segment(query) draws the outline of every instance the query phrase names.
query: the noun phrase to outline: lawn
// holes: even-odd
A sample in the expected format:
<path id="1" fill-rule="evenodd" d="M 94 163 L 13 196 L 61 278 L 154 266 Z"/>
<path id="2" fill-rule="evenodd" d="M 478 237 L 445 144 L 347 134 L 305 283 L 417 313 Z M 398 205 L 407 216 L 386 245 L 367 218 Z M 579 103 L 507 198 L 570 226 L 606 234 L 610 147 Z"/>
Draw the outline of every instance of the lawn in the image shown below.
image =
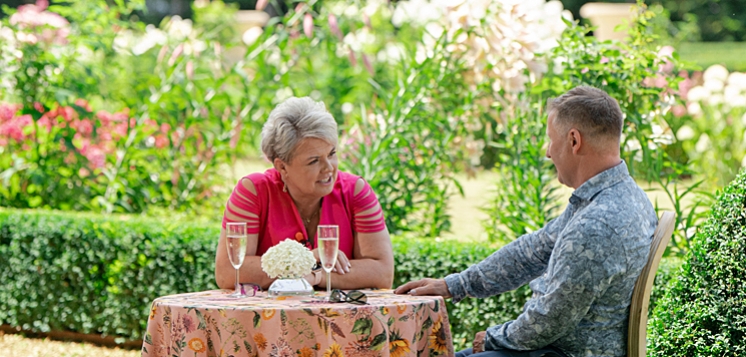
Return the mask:
<path id="1" fill-rule="evenodd" d="M 746 42 L 685 42 L 680 44 L 678 51 L 681 59 L 693 62 L 702 67 L 703 70 L 712 65 L 717 64 L 722 64 L 731 71 L 746 71 Z"/>

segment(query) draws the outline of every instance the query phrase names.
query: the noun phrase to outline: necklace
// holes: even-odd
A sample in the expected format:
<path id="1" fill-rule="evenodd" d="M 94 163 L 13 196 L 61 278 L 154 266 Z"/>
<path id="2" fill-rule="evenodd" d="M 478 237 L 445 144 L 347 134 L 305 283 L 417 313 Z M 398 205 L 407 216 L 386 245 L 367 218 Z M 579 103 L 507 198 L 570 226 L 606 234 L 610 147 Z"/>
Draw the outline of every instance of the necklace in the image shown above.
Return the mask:
<path id="1" fill-rule="evenodd" d="M 306 218 L 305 218 L 301 216 L 301 218 L 306 226 L 307 226 L 310 224 L 311 220 L 315 218 L 319 213 L 320 209 L 317 209 L 310 217 Z"/>

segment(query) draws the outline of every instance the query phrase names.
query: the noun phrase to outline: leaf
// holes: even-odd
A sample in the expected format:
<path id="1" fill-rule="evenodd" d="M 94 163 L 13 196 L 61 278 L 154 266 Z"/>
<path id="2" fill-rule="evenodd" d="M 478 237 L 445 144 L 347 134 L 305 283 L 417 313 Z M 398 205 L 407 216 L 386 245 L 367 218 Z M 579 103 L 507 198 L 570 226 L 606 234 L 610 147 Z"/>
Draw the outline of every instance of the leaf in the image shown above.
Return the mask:
<path id="1" fill-rule="evenodd" d="M 147 332 L 144 339 L 145 343 L 152 345 L 152 337 L 150 333 L 148 332 Z"/>
<path id="2" fill-rule="evenodd" d="M 368 318 L 363 318 L 355 321 L 352 331 L 351 330 L 352 334 L 369 336 L 371 332 L 373 325 L 372 319 Z"/>
<path id="3" fill-rule="evenodd" d="M 260 327 L 259 326 L 261 325 L 261 317 L 259 313 L 258 312 L 254 312 L 253 323 L 255 329 Z"/>
<path id="4" fill-rule="evenodd" d="M 307 308 L 303 308 L 302 311 L 306 313 L 310 316 L 315 316 L 315 315 L 311 309 Z"/>
<path id="5" fill-rule="evenodd" d="M 332 331 L 338 335 L 343 338 L 347 338 L 346 337 L 339 326 L 333 322 L 329 322 L 329 323 L 331 327 Z"/>
<path id="6" fill-rule="evenodd" d="M 199 321 L 198 327 L 198 330 L 205 330 L 206 328 L 206 322 L 204 318 L 204 317 L 200 311 L 195 309 L 195 313 Z"/>
<path id="7" fill-rule="evenodd" d="M 379 350 L 384 346 L 386 341 L 387 341 L 385 332 L 382 332 L 382 333 L 375 336 L 372 341 L 371 344 L 370 348 L 373 350 Z"/>
<path id="8" fill-rule="evenodd" d="M 248 354 L 251 354 L 252 352 L 252 347 L 250 343 L 248 341 L 244 340 L 244 342 L 243 340 L 244 346 Z"/>
<path id="9" fill-rule="evenodd" d="M 430 317 L 429 317 L 423 322 L 422 326 L 422 330 L 424 330 L 430 328 L 433 324 L 433 323 Z"/>

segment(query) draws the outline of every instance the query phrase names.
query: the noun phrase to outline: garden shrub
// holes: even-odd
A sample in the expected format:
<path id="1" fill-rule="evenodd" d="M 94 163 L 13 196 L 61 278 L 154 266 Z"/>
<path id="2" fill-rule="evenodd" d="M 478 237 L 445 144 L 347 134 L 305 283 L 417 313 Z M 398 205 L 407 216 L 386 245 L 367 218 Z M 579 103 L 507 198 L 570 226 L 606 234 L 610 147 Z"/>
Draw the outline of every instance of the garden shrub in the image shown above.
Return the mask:
<path id="1" fill-rule="evenodd" d="M 718 196 L 716 204 L 712 207 L 710 215 L 694 239 L 693 245 L 681 269 L 674 277 L 654 311 L 649 342 L 653 356 L 740 356 L 746 354 L 746 282 L 743 273 L 746 269 L 746 171 L 742 171 Z"/>
<path id="2" fill-rule="evenodd" d="M 216 289 L 213 270 L 219 226 L 174 221 L 170 222 L 127 216 L 110 216 L 37 210 L 0 210 L 0 323 L 36 331 L 69 331 L 116 336 L 121 339 L 140 339 L 146 326 L 150 303 L 157 297 L 172 294 Z M 486 257 L 495 249 L 483 245 L 426 239 L 394 238 L 394 251 L 396 266 L 395 286 L 424 277 L 441 277 L 462 270 Z M 459 348 L 471 343 L 475 333 L 491 325 L 517 316 L 530 293 L 525 287 L 515 292 L 487 299 L 467 299 L 457 304 L 447 303 L 455 342 Z"/>
<path id="3" fill-rule="evenodd" d="M 57 330 L 108 335 L 124 339 L 139 339 L 146 325 L 149 305 L 154 298 L 164 295 L 215 288 L 213 269 L 215 243 L 219 234 L 219 224 L 209 227 L 192 223 L 163 221 L 127 216 L 107 216 L 36 210 L 0 210 L 0 323 L 41 332 Z"/>
<path id="4" fill-rule="evenodd" d="M 115 216 L 36 210 L 14 210 L 0 209 L 0 323 L 40 332 L 67 331 L 116 336 L 120 341 L 140 339 L 146 326 L 151 302 L 157 297 L 172 294 L 215 289 L 213 268 L 219 226 L 178 221 L 169 222 L 133 216 Z M 394 287 L 424 277 L 438 278 L 461 271 L 482 260 L 498 248 L 485 244 L 396 237 L 393 241 L 396 273 Z M 446 301 L 456 349 L 469 347 L 475 334 L 491 326 L 517 317 L 531 293 L 526 285 L 515 291 L 485 299 L 466 299 L 456 304 Z M 664 285 L 667 271 L 679 264 L 669 264 L 667 259 L 662 262 L 656 281 L 656 287 Z M 661 295 L 657 287 L 653 295 Z"/>

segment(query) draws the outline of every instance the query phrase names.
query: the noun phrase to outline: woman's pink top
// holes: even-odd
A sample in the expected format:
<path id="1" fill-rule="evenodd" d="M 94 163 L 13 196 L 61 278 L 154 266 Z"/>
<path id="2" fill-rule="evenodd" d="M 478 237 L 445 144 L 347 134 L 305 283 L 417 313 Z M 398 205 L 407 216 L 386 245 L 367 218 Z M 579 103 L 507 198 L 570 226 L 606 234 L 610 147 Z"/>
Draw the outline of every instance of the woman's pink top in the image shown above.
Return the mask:
<path id="1" fill-rule="evenodd" d="M 316 237 L 309 239 L 301 218 L 289 193 L 283 191 L 284 184 L 278 172 L 273 168 L 263 173 L 256 173 L 246 176 L 254 185 L 256 194 L 246 189 L 240 180 L 232 192 L 225 209 L 222 225 L 224 229 L 228 222 L 247 222 L 247 234 L 259 234 L 257 251 L 256 255 L 261 256 L 271 247 L 286 239 L 294 239 L 305 244 L 311 249 L 317 247 Z M 384 217 L 376 196 L 366 181 L 359 194 L 354 194 L 355 186 L 360 177 L 338 170 L 338 176 L 332 192 L 323 197 L 319 220 L 320 225 L 330 224 L 339 225 L 339 249 L 345 253 L 348 258 L 352 258 L 355 233 L 374 233 L 385 229 Z M 234 219 L 228 219 L 229 212 Z M 252 214 L 247 215 L 239 209 Z"/>

